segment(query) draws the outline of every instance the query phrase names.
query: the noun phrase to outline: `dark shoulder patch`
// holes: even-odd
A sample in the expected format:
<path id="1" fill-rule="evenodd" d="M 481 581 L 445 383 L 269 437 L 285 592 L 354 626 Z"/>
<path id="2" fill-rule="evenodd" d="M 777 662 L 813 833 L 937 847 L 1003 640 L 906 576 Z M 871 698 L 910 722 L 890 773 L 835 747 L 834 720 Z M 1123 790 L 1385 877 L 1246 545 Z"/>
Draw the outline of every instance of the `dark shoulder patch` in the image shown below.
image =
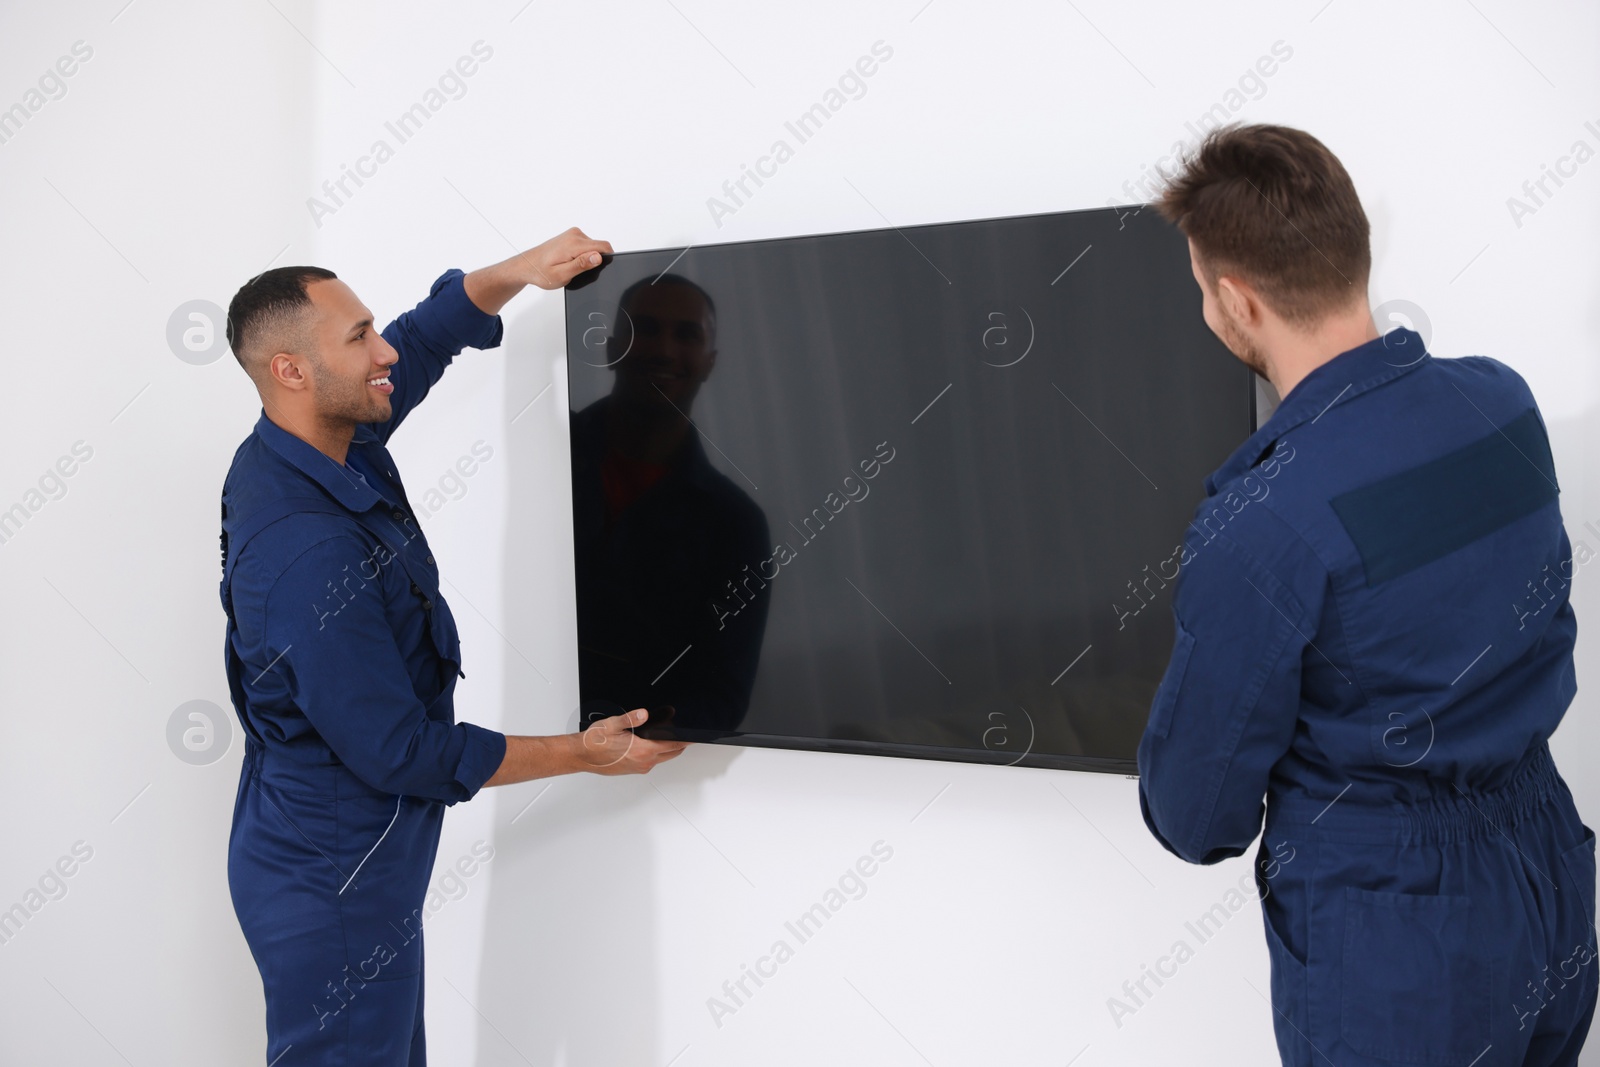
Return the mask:
<path id="1" fill-rule="evenodd" d="M 1442 457 L 1371 484 L 1336 496 L 1330 503 L 1360 554 L 1369 587 L 1406 573 L 1465 546 L 1533 512 L 1558 497 L 1558 489 L 1548 441 L 1534 409 L 1529 409 L 1498 429 Z"/>

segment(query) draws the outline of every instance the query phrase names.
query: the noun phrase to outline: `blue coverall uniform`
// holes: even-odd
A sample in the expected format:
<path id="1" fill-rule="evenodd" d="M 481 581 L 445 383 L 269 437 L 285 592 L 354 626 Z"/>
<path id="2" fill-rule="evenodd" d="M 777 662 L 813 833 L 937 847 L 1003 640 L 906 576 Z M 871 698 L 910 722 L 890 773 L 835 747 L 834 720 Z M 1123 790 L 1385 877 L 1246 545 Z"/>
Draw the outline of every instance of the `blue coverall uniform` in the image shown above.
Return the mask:
<path id="1" fill-rule="evenodd" d="M 1596 1004 L 1594 833 L 1582 823 L 1546 744 L 1576 692 L 1569 581 L 1592 551 L 1581 541 L 1578 561 L 1562 525 L 1555 474 L 1543 420 L 1524 380 L 1501 362 L 1480 356 L 1441 360 L 1425 352 L 1419 334 L 1402 328 L 1340 354 L 1297 383 L 1266 423 L 1205 480 L 1206 495 L 1162 575 L 1174 580 L 1175 646 L 1138 751 L 1141 807 L 1148 827 L 1170 851 L 1195 864 L 1241 855 L 1262 830 L 1256 874 L 1271 965 L 1271 998 L 1278 1046 L 1284 1064 L 1347 1067 L 1381 1064 L 1485 1066 L 1575 1064 Z"/>
<path id="2" fill-rule="evenodd" d="M 385 443 L 463 347 L 492 348 L 502 341 L 503 323 L 470 303 L 458 269 L 437 278 L 428 297 L 381 332 L 400 355 L 390 372 L 392 419 L 358 428 L 343 465 L 262 416 L 236 453 L 223 490 L 223 605 L 229 616 L 225 653 L 234 704 L 247 740 L 229 844 L 228 877 L 235 910 L 265 986 L 268 1062 L 280 1066 L 424 1065 L 422 909 L 445 806 L 472 798 L 504 759 L 505 735 L 454 720 L 453 689 L 460 672 L 460 645 L 454 618 L 438 590 L 438 571 Z"/>

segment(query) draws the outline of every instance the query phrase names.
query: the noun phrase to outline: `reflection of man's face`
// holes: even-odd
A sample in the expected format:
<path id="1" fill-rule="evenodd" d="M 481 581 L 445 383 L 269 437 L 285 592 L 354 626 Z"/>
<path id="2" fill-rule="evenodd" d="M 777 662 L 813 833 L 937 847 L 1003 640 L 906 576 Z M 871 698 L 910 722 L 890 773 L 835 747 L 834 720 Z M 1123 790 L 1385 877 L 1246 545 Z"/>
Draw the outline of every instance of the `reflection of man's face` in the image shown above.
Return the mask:
<path id="1" fill-rule="evenodd" d="M 615 366 L 616 379 L 612 393 L 630 404 L 659 407 L 675 406 L 686 414 L 701 383 L 709 377 L 716 360 L 714 322 L 704 297 L 691 286 L 673 283 L 644 286 L 634 292 L 626 309 L 633 326 L 631 347 Z M 613 334 L 609 344 L 627 346 L 629 339 Z"/>

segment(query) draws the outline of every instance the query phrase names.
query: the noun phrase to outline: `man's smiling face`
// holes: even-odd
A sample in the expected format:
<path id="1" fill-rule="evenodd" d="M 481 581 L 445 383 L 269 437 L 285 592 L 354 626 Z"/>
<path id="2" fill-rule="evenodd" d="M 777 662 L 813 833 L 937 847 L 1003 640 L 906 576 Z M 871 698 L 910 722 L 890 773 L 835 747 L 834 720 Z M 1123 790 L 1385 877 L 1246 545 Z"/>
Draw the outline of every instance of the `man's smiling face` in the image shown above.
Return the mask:
<path id="1" fill-rule="evenodd" d="M 386 422 L 392 417 L 390 371 L 399 358 L 398 351 L 385 340 L 374 326 L 372 314 L 341 279 L 324 279 L 307 284 L 306 291 L 315 308 L 312 331 L 317 349 L 309 354 L 311 387 L 317 417 L 324 420 L 358 424 Z"/>
<path id="2" fill-rule="evenodd" d="M 627 309 L 633 332 L 626 358 L 616 365 L 616 390 L 627 402 L 649 408 L 665 408 L 668 404 L 685 413 L 714 368 L 717 353 L 714 316 L 702 295 L 691 286 L 665 283 L 643 287 L 634 294 Z"/>

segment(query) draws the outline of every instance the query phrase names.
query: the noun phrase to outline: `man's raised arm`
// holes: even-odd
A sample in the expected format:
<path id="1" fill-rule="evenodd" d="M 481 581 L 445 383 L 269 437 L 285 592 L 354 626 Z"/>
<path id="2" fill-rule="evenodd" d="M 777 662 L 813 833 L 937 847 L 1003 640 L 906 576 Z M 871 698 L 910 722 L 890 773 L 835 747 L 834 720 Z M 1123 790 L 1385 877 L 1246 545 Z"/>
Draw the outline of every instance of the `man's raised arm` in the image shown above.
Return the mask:
<path id="1" fill-rule="evenodd" d="M 611 254 L 613 250 L 609 242 L 592 240 L 575 226 L 563 233 L 535 247 L 503 261 L 468 273 L 463 281 L 467 295 L 478 308 L 488 314 L 496 314 L 529 283 L 550 291 L 565 286 L 575 275 L 599 265 L 602 253 Z"/>

